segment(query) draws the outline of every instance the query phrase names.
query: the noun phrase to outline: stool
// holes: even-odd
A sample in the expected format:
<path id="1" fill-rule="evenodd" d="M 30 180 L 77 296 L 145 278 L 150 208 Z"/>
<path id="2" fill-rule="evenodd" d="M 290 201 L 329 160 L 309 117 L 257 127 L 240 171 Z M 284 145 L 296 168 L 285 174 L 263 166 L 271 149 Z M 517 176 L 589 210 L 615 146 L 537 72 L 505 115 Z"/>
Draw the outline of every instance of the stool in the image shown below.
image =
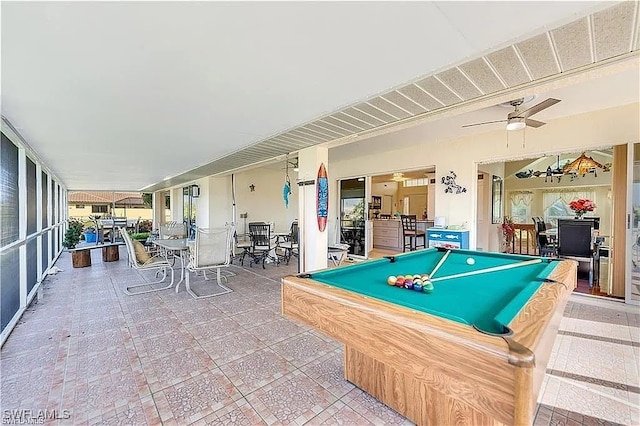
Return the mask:
<path id="1" fill-rule="evenodd" d="M 118 261 L 119 259 L 119 245 L 110 245 L 102 247 L 102 256 L 103 262 L 109 262 Z"/>

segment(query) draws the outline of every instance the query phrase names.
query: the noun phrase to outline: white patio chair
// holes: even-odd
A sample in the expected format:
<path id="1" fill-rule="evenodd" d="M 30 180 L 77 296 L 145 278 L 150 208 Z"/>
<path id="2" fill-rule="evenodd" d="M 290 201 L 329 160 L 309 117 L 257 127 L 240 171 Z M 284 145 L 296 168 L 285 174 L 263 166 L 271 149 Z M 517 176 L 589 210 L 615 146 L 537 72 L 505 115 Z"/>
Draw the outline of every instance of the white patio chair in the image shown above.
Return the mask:
<path id="1" fill-rule="evenodd" d="M 131 268 L 140 271 L 156 271 L 156 278 L 160 275 L 160 280 L 127 286 L 124 291 L 126 295 L 134 295 L 169 289 L 174 285 L 174 270 L 164 257 L 156 256 L 151 256 L 147 253 L 142 244 L 137 241 L 134 242 L 126 231 L 123 229 L 121 233 L 124 240 L 128 255 L 128 263 Z M 166 280 L 168 270 L 170 271 L 171 279 L 167 285 L 159 288 L 153 288 L 152 285 L 161 283 Z M 149 289 L 138 291 L 130 291 L 140 287 L 150 287 Z M 138 250 L 134 247 L 139 244 Z"/>
<path id="2" fill-rule="evenodd" d="M 226 270 L 223 276 L 221 269 L 227 267 L 231 264 L 233 248 L 235 227 L 231 226 L 227 226 L 222 228 L 196 228 L 195 243 L 190 253 L 189 260 L 186 269 L 186 288 L 188 293 L 193 297 L 197 299 L 222 295 L 233 291 L 221 283 L 227 281 L 227 277 L 235 274 Z M 216 281 L 221 291 L 217 291 L 210 294 L 200 295 L 194 292 L 190 284 L 190 273 L 203 271 L 205 280 L 209 281 L 206 272 L 216 270 Z"/>
<path id="3" fill-rule="evenodd" d="M 186 224 L 182 222 L 172 221 L 160 225 L 159 232 L 159 239 L 174 239 L 187 238 Z"/>

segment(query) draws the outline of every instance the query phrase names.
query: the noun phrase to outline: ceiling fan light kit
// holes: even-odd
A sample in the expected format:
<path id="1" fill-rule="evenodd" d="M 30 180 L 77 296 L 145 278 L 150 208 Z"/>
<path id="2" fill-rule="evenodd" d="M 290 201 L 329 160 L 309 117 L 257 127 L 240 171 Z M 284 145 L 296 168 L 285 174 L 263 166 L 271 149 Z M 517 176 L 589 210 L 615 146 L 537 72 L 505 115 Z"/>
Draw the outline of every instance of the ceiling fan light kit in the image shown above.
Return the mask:
<path id="1" fill-rule="evenodd" d="M 510 119 L 506 127 L 507 131 L 519 130 L 523 129 L 527 126 L 524 120 L 525 119 L 515 118 L 511 120 Z"/>
<path id="2" fill-rule="evenodd" d="M 506 128 L 508 131 L 519 130 L 523 129 L 527 126 L 535 128 L 541 127 L 546 123 L 528 118 L 533 115 L 560 102 L 560 100 L 552 98 L 549 98 L 523 111 L 519 111 L 519 106 L 523 104 L 525 98 L 519 98 L 509 102 L 510 105 L 514 107 L 514 111 L 508 114 L 506 120 L 488 121 L 484 122 L 465 125 L 461 127 L 470 127 L 494 123 L 503 122 L 507 123 Z"/>

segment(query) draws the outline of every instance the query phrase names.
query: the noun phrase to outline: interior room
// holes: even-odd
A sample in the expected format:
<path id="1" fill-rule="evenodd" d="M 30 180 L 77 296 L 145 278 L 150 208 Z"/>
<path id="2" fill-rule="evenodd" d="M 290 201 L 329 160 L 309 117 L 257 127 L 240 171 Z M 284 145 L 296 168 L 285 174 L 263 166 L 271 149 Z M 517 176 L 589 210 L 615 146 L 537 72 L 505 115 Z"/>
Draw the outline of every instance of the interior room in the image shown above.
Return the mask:
<path id="1" fill-rule="evenodd" d="M 612 181 L 613 155 L 611 148 L 605 147 L 588 151 L 560 153 L 537 158 L 504 162 L 504 175 L 502 191 L 504 213 L 518 228 L 529 230 L 534 223 L 533 218 L 541 217 L 550 233 L 558 227 L 558 219 L 576 219 L 579 213 L 571 209 L 571 203 L 581 199 L 593 201 L 594 208 L 580 216 L 586 218 L 597 217 L 597 229 L 594 229 L 594 240 L 599 244 L 591 249 L 598 251 L 597 277 L 591 287 L 588 282 L 588 262 L 580 262 L 578 292 L 606 296 L 611 295 L 609 275 L 612 227 Z M 540 254 L 540 237 L 534 232 L 520 232 L 519 230 L 515 233 L 510 250 L 530 254 Z M 505 217 L 499 217 L 499 222 L 503 221 Z"/>

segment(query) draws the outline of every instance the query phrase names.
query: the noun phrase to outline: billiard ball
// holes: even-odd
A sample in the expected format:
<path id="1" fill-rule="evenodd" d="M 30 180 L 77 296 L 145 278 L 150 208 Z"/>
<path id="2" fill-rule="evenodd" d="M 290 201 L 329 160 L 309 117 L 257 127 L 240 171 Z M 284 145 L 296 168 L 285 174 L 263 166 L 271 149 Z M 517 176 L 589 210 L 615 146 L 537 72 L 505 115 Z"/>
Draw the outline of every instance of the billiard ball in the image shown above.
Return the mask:
<path id="1" fill-rule="evenodd" d="M 396 276 L 389 276 L 387 279 L 387 283 L 392 286 L 394 286 L 396 284 L 396 280 L 397 280 Z"/>
<path id="2" fill-rule="evenodd" d="M 468 259 L 467 257 L 466 263 L 469 265 L 474 265 L 475 263 L 475 259 L 470 257 Z"/>
<path id="3" fill-rule="evenodd" d="M 405 279 L 413 279 L 413 275 L 407 274 L 406 276 L 405 274 Z"/>
<path id="4" fill-rule="evenodd" d="M 423 285 L 419 283 L 418 284 L 414 283 L 413 288 L 414 291 L 421 292 L 423 291 Z"/>
<path id="5" fill-rule="evenodd" d="M 407 280 L 406 282 L 405 280 L 404 286 L 405 288 L 410 290 L 414 288 L 414 284 L 411 280 Z"/>
<path id="6" fill-rule="evenodd" d="M 423 274 L 421 278 L 423 282 L 429 280 L 430 278 L 429 274 Z"/>
<path id="7" fill-rule="evenodd" d="M 419 274 L 415 274 L 414 276 L 413 274 L 413 278 L 414 280 L 418 279 L 421 279 L 421 275 Z"/>
<path id="8" fill-rule="evenodd" d="M 423 291 L 427 293 L 431 293 L 434 291 L 434 287 L 432 283 L 429 281 L 423 285 Z"/>
<path id="9" fill-rule="evenodd" d="M 396 281 L 396 285 L 398 285 L 398 283 L 403 284 L 405 280 L 406 279 L 402 276 L 397 276 Z"/>

